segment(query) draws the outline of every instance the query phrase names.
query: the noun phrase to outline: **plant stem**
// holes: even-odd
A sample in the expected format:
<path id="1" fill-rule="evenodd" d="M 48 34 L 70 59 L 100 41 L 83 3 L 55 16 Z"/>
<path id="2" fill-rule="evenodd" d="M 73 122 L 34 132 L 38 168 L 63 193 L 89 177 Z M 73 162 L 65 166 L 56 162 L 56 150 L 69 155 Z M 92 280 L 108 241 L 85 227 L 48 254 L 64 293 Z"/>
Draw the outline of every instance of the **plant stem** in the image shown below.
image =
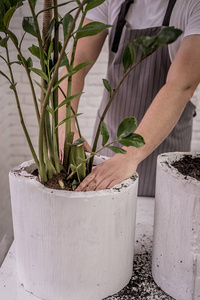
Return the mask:
<path id="1" fill-rule="evenodd" d="M 43 13 L 43 12 L 51 10 L 55 8 L 55 6 L 51 6 L 51 7 L 46 8 L 38 12 L 36 16 L 37 18 L 39 15 L 39 14 Z M 74 2 L 74 0 L 72 0 L 70 1 L 56 5 L 56 7 L 60 7 L 68 4 Z"/>
<path id="2" fill-rule="evenodd" d="M 59 31 L 58 14 L 58 10 L 57 6 L 58 6 L 57 0 L 54 0 L 54 17 L 55 21 L 54 34 L 54 59 L 53 57 L 54 66 L 57 62 L 59 53 L 58 45 L 59 47 Z M 56 88 L 53 93 L 53 102 L 54 110 L 58 105 L 58 88 Z M 55 127 L 57 126 L 58 122 L 58 111 L 56 111 L 55 114 Z M 57 140 L 53 141 L 57 143 L 57 149 L 58 147 L 58 134 L 57 135 L 56 133 L 55 138 Z M 55 80 L 57 83 L 58 79 L 58 69 L 55 76 Z"/>
<path id="3" fill-rule="evenodd" d="M 57 72 L 61 62 L 63 56 L 64 56 L 66 48 L 72 33 L 77 19 L 83 7 L 86 2 L 86 0 L 83 0 L 75 16 L 68 33 L 63 45 L 60 55 L 56 64 L 55 69 L 48 87 L 47 92 L 45 96 L 42 108 L 41 116 L 40 120 L 39 137 L 39 152 L 40 168 L 40 172 L 43 174 L 45 172 L 45 168 L 43 154 L 43 135 L 45 119 L 45 114 L 46 108 L 49 102 L 49 97 L 51 93 L 51 90 L 54 84 L 56 77 L 56 72 Z"/>
<path id="4" fill-rule="evenodd" d="M 75 58 L 75 54 L 77 46 L 78 39 L 75 37 L 72 49 L 71 57 L 70 62 L 70 70 L 74 69 L 73 68 Z M 71 96 L 72 79 L 72 75 L 68 77 L 68 82 L 67 97 Z M 65 130 L 67 136 L 70 131 L 71 133 L 71 120 L 70 120 L 66 122 L 66 128 Z M 66 105 L 66 117 L 69 117 L 71 114 L 71 105 L 70 103 Z M 82 27 L 85 16 L 85 13 L 83 13 L 77 30 L 78 30 Z M 81 138 L 81 133 L 80 136 Z M 80 129 L 79 130 L 80 132 Z"/>
<path id="5" fill-rule="evenodd" d="M 77 128 L 79 135 L 80 136 L 81 136 L 80 125 L 79 127 L 78 119 L 79 118 L 75 117 L 75 120 Z M 66 97 L 67 99 L 67 97 L 64 92 L 62 88 L 59 86 L 59 88 L 65 99 Z M 76 113 L 71 105 L 72 114 L 73 112 L 74 116 Z"/>
<path id="6" fill-rule="evenodd" d="M 146 57 L 141 57 L 134 65 L 127 70 L 119 82 L 116 88 L 110 97 L 110 98 L 104 110 L 102 115 L 101 116 L 96 133 L 92 149 L 92 152 L 94 152 L 96 151 L 97 143 L 99 138 L 100 132 L 101 123 L 102 123 L 111 104 L 115 96 L 124 80 L 133 69 Z M 92 169 L 93 161 L 93 157 L 92 157 L 89 163 L 89 171 L 93 170 Z"/>
<path id="7" fill-rule="evenodd" d="M 69 135 L 71 131 L 71 122 L 70 115 L 71 117 L 71 112 L 74 112 L 74 110 L 73 110 L 70 102 L 66 104 L 66 118 L 68 117 L 70 118 L 66 121 L 65 128 L 65 141 Z M 75 36 L 73 45 L 72 50 L 69 68 L 71 72 L 73 69 L 75 57 L 75 54 L 77 46 L 78 40 L 76 36 Z M 64 153 L 65 164 L 66 166 L 68 161 L 70 164 L 70 156 L 72 159 L 75 154 L 76 156 L 76 154 L 79 149 L 69 146 L 69 152 L 68 149 L 67 149 L 69 157 L 67 157 L 67 153 Z M 71 96 L 72 82 L 72 76 L 71 74 L 68 78 L 67 94 L 67 98 Z M 84 170 L 80 170 L 80 174 L 77 172 L 78 181 L 80 182 L 80 176 L 83 178 L 85 177 L 85 169 L 83 168 Z M 82 15 L 81 19 L 79 23 L 78 30 L 82 27 L 85 16 L 85 13 L 82 13 Z M 79 154 L 82 159 L 86 158 L 85 157 L 85 152 L 83 151 L 79 151 Z M 79 134 L 81 138 L 81 136 L 80 127 L 79 129 Z M 69 166 L 67 166 L 67 171 L 69 168 Z"/>
<path id="8" fill-rule="evenodd" d="M 19 115 L 21 124 L 24 131 L 25 136 L 26 138 L 31 152 L 34 160 L 39 171 L 39 162 L 33 146 L 28 132 L 25 124 L 23 116 L 19 99 L 17 91 L 15 86 L 15 82 L 12 70 L 10 63 L 10 60 L 8 48 L 6 46 L 6 51 L 8 66 L 11 78 L 11 81 L 13 85 L 13 89 L 15 96 L 16 101 Z"/>
<path id="9" fill-rule="evenodd" d="M 9 32 L 6 32 L 6 33 L 12 41 L 20 57 L 26 72 L 29 82 L 33 98 L 34 104 L 36 115 L 38 121 L 38 125 L 40 121 L 40 115 L 38 106 L 37 101 L 36 95 L 33 84 L 32 79 L 30 75 L 30 71 L 27 66 L 26 63 L 26 62 L 22 54 L 20 49 L 15 42 L 15 41 L 12 36 L 12 35 L 9 34 Z"/>
<path id="10" fill-rule="evenodd" d="M 85 162 L 82 162 L 75 168 L 79 169 L 83 164 L 87 162 L 93 158 L 94 158 L 94 156 L 107 147 L 113 144 L 114 143 L 119 141 L 120 139 L 121 138 L 116 138 L 115 140 L 103 146 L 98 150 L 95 152 L 91 152 L 92 154 L 85 159 Z M 71 178 L 72 178 L 75 173 L 76 172 L 72 172 L 67 178 L 67 180 Z"/>
<path id="11" fill-rule="evenodd" d="M 39 46 L 40 56 L 40 61 L 43 72 L 45 72 L 45 69 L 44 54 L 42 40 L 41 34 L 40 31 L 39 26 L 35 12 L 34 7 L 31 0 L 28 0 L 31 11 L 33 17 L 35 28 L 37 34 L 37 38 Z"/>

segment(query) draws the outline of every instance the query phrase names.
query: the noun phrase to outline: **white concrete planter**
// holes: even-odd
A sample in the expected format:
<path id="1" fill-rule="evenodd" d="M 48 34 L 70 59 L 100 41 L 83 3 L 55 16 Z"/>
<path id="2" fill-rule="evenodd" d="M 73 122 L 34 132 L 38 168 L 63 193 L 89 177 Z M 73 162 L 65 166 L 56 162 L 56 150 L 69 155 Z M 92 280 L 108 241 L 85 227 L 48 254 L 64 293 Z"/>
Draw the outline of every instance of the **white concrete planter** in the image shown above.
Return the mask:
<path id="1" fill-rule="evenodd" d="M 200 156 L 200 153 L 175 153 L 167 153 L 159 155 L 157 165 L 156 192 L 154 234 L 152 266 L 152 271 L 153 277 L 158 286 L 168 294 L 177 300 L 200 300 L 200 182 L 191 177 L 186 177 L 179 173 L 171 164 L 186 155 Z"/>
<path id="2" fill-rule="evenodd" d="M 134 178 L 126 180 L 115 188 L 96 192 L 71 192 L 49 189 L 40 184 L 35 176 L 30 174 L 35 168 L 34 162 L 30 161 L 21 165 L 10 172 L 10 183 L 13 219 L 16 250 L 17 268 L 19 281 L 26 289 L 42 299 L 53 300 L 100 300 L 119 291 L 129 282 L 132 272 L 133 260 L 136 206 L 138 179 L 136 174 Z"/>

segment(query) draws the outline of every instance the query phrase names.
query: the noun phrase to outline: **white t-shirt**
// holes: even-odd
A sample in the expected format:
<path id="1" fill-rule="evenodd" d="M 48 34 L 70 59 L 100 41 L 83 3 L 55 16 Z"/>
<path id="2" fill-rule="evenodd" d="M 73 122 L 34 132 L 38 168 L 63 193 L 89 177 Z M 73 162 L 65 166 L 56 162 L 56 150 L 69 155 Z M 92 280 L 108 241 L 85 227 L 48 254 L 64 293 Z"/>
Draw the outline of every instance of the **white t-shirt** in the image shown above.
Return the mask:
<path id="1" fill-rule="evenodd" d="M 183 34 L 172 44 L 168 45 L 169 49 L 169 53 L 171 61 L 173 60 L 177 52 L 181 42 L 183 38 L 189 35 L 200 34 L 200 0 L 177 0 L 172 11 L 170 22 L 169 26 L 173 26 L 182 30 Z M 160 26 L 162 25 L 169 1 L 167 0 L 134 0 L 134 3 L 132 3 L 126 16 L 127 25 L 131 28 L 134 29 L 142 29 Z M 113 24 L 119 13 L 121 5 L 125 0 L 106 0 L 103 4 L 89 11 L 88 12 L 86 17 L 94 21 L 102 22 L 103 23 L 113 25 Z M 193 100 L 195 105 L 196 100 Z"/>
<path id="2" fill-rule="evenodd" d="M 179 39 L 174 43 L 169 45 L 169 52 L 171 60 L 173 60 L 179 47 L 181 40 L 186 36 L 196 34 L 200 34 L 200 0 L 177 0 L 172 12 L 169 26 L 173 26 L 182 30 L 183 30 L 183 33 Z M 136 0 L 131 5 L 127 14 L 126 19 L 129 27 L 135 29 L 141 29 L 153 27 L 161 26 L 163 21 L 164 17 L 168 4 L 168 0 Z M 112 25 L 117 17 L 119 13 L 121 5 L 125 0 L 106 0 L 103 4 L 87 12 L 87 18 L 88 18 L 94 21 L 97 21 Z"/>

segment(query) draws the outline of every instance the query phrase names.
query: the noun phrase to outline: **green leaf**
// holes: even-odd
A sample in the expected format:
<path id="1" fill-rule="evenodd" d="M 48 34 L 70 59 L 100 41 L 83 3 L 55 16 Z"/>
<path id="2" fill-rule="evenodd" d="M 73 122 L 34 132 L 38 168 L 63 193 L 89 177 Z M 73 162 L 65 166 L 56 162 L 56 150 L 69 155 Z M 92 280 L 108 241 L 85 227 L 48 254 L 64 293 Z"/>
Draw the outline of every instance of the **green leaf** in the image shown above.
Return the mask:
<path id="1" fill-rule="evenodd" d="M 155 51 L 158 47 L 172 43 L 182 34 L 182 30 L 174 28 L 175 27 L 167 27 L 163 29 L 155 36 L 149 37 L 151 36 L 143 36 L 139 38 L 134 40 L 134 44 L 139 46 L 142 52 L 142 56 L 144 57 L 149 55 Z"/>
<path id="2" fill-rule="evenodd" d="M 32 46 L 27 49 L 32 53 L 30 54 L 32 54 L 38 58 L 40 59 L 40 51 L 39 47 L 33 44 Z"/>
<path id="3" fill-rule="evenodd" d="M 80 0 L 75 0 L 78 5 L 82 5 L 81 4 Z"/>
<path id="4" fill-rule="evenodd" d="M 77 113 L 79 114 L 75 114 L 70 116 L 66 118 L 62 121 L 56 126 L 56 129 L 61 125 L 67 122 L 67 121 L 80 115 L 82 115 L 82 113 Z"/>
<path id="5" fill-rule="evenodd" d="M 41 84 L 34 80 L 35 83 L 40 87 L 44 94 L 46 94 L 47 91 Z"/>
<path id="6" fill-rule="evenodd" d="M 102 137 L 102 146 L 103 146 L 108 142 L 109 138 L 109 134 L 106 123 L 105 122 L 101 122 L 100 129 L 100 130 Z"/>
<path id="7" fill-rule="evenodd" d="M 1 32 L 5 32 L 5 25 L 4 27 L 3 19 L 0 18 L 0 30 Z M 1 8 L 0 7 L 0 9 L 1 9 Z"/>
<path id="8" fill-rule="evenodd" d="M 15 88 L 17 84 L 18 83 L 14 83 L 10 85 L 10 89 L 15 90 Z"/>
<path id="9" fill-rule="evenodd" d="M 8 81 L 12 84 L 11 80 L 9 78 L 6 74 L 1 71 L 0 70 L 0 75 L 4 76 Z"/>
<path id="10" fill-rule="evenodd" d="M 2 2 L 3 4 L 4 2 L 5 10 L 8 10 L 11 6 L 11 4 L 9 0 L 1 0 Z"/>
<path id="11" fill-rule="evenodd" d="M 108 91 L 110 94 L 112 92 L 112 88 L 110 82 L 106 79 L 102 79 L 103 81 L 104 86 Z"/>
<path id="12" fill-rule="evenodd" d="M 48 104 L 46 108 L 49 113 L 53 116 L 54 116 L 54 111 Z"/>
<path id="13" fill-rule="evenodd" d="M 171 27 L 167 27 L 162 29 L 162 30 L 158 35 L 156 41 L 157 45 L 162 46 L 160 45 L 170 44 L 174 42 L 183 32 L 182 30 L 174 28 L 172 25 Z"/>
<path id="14" fill-rule="evenodd" d="M 125 154 L 127 151 L 118 147 L 112 146 L 110 146 L 106 147 L 116 153 Z"/>
<path id="15" fill-rule="evenodd" d="M 23 64 L 22 60 L 20 55 L 18 53 L 17 57 L 19 61 L 19 63 Z"/>
<path id="16" fill-rule="evenodd" d="M 32 67 L 29 69 L 41 77 L 47 82 L 48 82 L 48 76 L 41 70 L 36 68 L 32 68 Z"/>
<path id="17" fill-rule="evenodd" d="M 74 179 L 72 183 L 72 190 L 75 191 L 77 187 L 77 183 L 78 184 L 76 180 Z"/>
<path id="18" fill-rule="evenodd" d="M 60 85 L 60 83 L 68 77 L 71 76 L 71 73 L 69 73 L 65 74 L 60 80 L 58 80 L 54 86 L 53 91 Z"/>
<path id="19" fill-rule="evenodd" d="M 77 39 L 79 39 L 84 37 L 91 36 L 95 35 L 99 33 L 105 29 L 110 28 L 108 27 L 112 27 L 111 25 L 107 25 L 99 22 L 92 22 L 87 24 L 77 31 L 77 36 L 76 34 Z"/>
<path id="20" fill-rule="evenodd" d="M 136 54 L 135 49 L 132 43 L 128 43 L 124 50 L 122 60 L 125 72 L 126 72 L 129 67 L 134 63 L 136 56 Z"/>
<path id="21" fill-rule="evenodd" d="M 44 100 L 38 99 L 38 100 L 42 105 L 44 102 Z"/>
<path id="22" fill-rule="evenodd" d="M 16 36 L 13 32 L 8 29 L 7 28 L 7 32 L 16 45 L 18 45 L 18 40 Z"/>
<path id="23" fill-rule="evenodd" d="M 137 121 L 135 117 L 128 117 L 124 119 L 120 124 L 117 131 L 117 137 L 120 138 L 118 137 L 122 138 L 128 135 L 136 130 L 137 126 Z"/>
<path id="24" fill-rule="evenodd" d="M 106 1 L 104 0 L 91 0 L 86 2 L 88 2 L 88 4 L 86 5 L 85 12 L 86 12 L 100 5 L 104 2 Z"/>
<path id="25" fill-rule="evenodd" d="M 62 60 L 61 61 L 60 67 L 66 66 L 66 67 L 69 72 L 69 61 L 67 56 L 63 56 Z"/>
<path id="26" fill-rule="evenodd" d="M 86 62 L 79 64 L 75 67 L 73 68 L 72 73 L 73 74 L 74 74 L 85 67 L 94 63 L 94 61 L 89 61 L 87 62 Z"/>
<path id="27" fill-rule="evenodd" d="M 7 42 L 9 38 L 10 37 L 5 37 L 4 39 L 3 37 L 0 41 L 0 46 L 2 47 L 6 47 L 7 46 Z"/>
<path id="28" fill-rule="evenodd" d="M 30 0 L 30 1 L 34 8 L 36 6 L 37 0 Z"/>
<path id="29" fill-rule="evenodd" d="M 32 68 L 33 64 L 33 62 L 31 58 L 30 57 L 26 60 L 26 64 L 29 69 Z"/>
<path id="30" fill-rule="evenodd" d="M 22 26 L 25 32 L 29 33 L 30 34 L 35 37 L 37 37 L 37 35 L 33 19 L 33 17 L 24 17 L 23 19 Z"/>
<path id="31" fill-rule="evenodd" d="M 15 7 L 11 7 L 6 13 L 4 16 L 3 20 L 5 27 L 7 27 L 8 29 L 10 21 L 16 9 Z"/>
<path id="32" fill-rule="evenodd" d="M 83 144 L 85 141 L 83 138 L 79 138 L 75 141 L 74 141 L 73 145 L 76 146 Z"/>
<path id="33" fill-rule="evenodd" d="M 2 23 L 4 26 L 3 19 L 6 12 L 6 10 L 5 6 L 1 0 L 0 5 L 0 18 L 2 21 Z"/>
<path id="34" fill-rule="evenodd" d="M 73 21 L 73 18 L 71 14 L 67 13 L 63 18 L 62 22 L 63 26 L 63 27 L 64 41 L 68 33 L 70 28 Z"/>
<path id="35" fill-rule="evenodd" d="M 68 97 L 58 105 L 55 109 L 56 112 L 60 107 L 61 107 L 71 101 L 75 98 L 83 94 L 84 93 L 79 93 Z"/>
<path id="36" fill-rule="evenodd" d="M 62 48 L 62 44 L 59 40 L 58 44 L 58 48 L 59 54 L 61 52 Z"/>
<path id="37" fill-rule="evenodd" d="M 49 46 L 48 51 L 48 57 L 47 55 L 48 61 L 50 59 L 51 55 L 51 54 L 53 51 L 54 45 L 54 41 L 52 40 Z"/>
<path id="38" fill-rule="evenodd" d="M 131 134 L 126 137 L 123 137 L 125 138 L 119 140 L 118 142 L 124 146 L 130 147 L 128 146 L 133 146 L 137 148 L 139 148 L 143 146 L 144 144 L 145 146 L 145 142 L 142 136 L 138 134 L 133 133 Z"/>

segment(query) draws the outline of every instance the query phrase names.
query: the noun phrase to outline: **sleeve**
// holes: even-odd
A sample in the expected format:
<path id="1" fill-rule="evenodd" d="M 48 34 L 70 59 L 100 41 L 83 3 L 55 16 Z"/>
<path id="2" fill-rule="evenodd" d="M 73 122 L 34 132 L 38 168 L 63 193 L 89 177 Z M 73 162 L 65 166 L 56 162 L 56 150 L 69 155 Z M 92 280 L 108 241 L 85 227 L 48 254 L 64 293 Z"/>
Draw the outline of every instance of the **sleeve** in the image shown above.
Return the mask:
<path id="1" fill-rule="evenodd" d="M 86 15 L 86 18 L 90 19 L 94 21 L 101 22 L 107 24 L 108 24 L 108 9 L 109 3 L 108 5 L 109 0 L 106 0 L 100 5 L 88 11 Z"/>
<path id="2" fill-rule="evenodd" d="M 187 24 L 184 31 L 184 37 L 195 34 L 200 34 L 200 1 L 198 0 L 191 2 L 190 10 L 188 14 Z"/>
<path id="3" fill-rule="evenodd" d="M 186 26 L 185 29 L 183 37 L 190 36 L 188 35 L 200 34 L 200 1 L 198 0 L 194 1 L 192 1 L 189 14 L 188 15 L 188 21 Z M 196 106 L 200 104 L 200 86 L 199 84 L 194 94 L 191 99 L 191 102 Z"/>
<path id="4" fill-rule="evenodd" d="M 174 7 L 174 11 L 172 15 L 171 26 L 174 26 L 183 30 L 183 34 L 173 43 L 169 45 L 168 44 L 169 50 L 169 55 L 172 62 L 175 57 L 177 52 L 184 37 L 191 35 L 198 34 L 200 34 L 200 0 L 177 0 L 177 6 Z M 195 106 L 200 103 L 200 85 L 199 85 L 195 93 L 191 99 L 191 101 Z"/>
<path id="5" fill-rule="evenodd" d="M 195 34 L 200 34 L 200 0 L 177 0 L 177 1 L 172 12 L 172 14 L 170 22 L 170 26 L 173 26 L 182 30 L 183 34 L 173 43 L 168 46 L 171 62 L 175 57 L 177 52 L 184 37 Z"/>

